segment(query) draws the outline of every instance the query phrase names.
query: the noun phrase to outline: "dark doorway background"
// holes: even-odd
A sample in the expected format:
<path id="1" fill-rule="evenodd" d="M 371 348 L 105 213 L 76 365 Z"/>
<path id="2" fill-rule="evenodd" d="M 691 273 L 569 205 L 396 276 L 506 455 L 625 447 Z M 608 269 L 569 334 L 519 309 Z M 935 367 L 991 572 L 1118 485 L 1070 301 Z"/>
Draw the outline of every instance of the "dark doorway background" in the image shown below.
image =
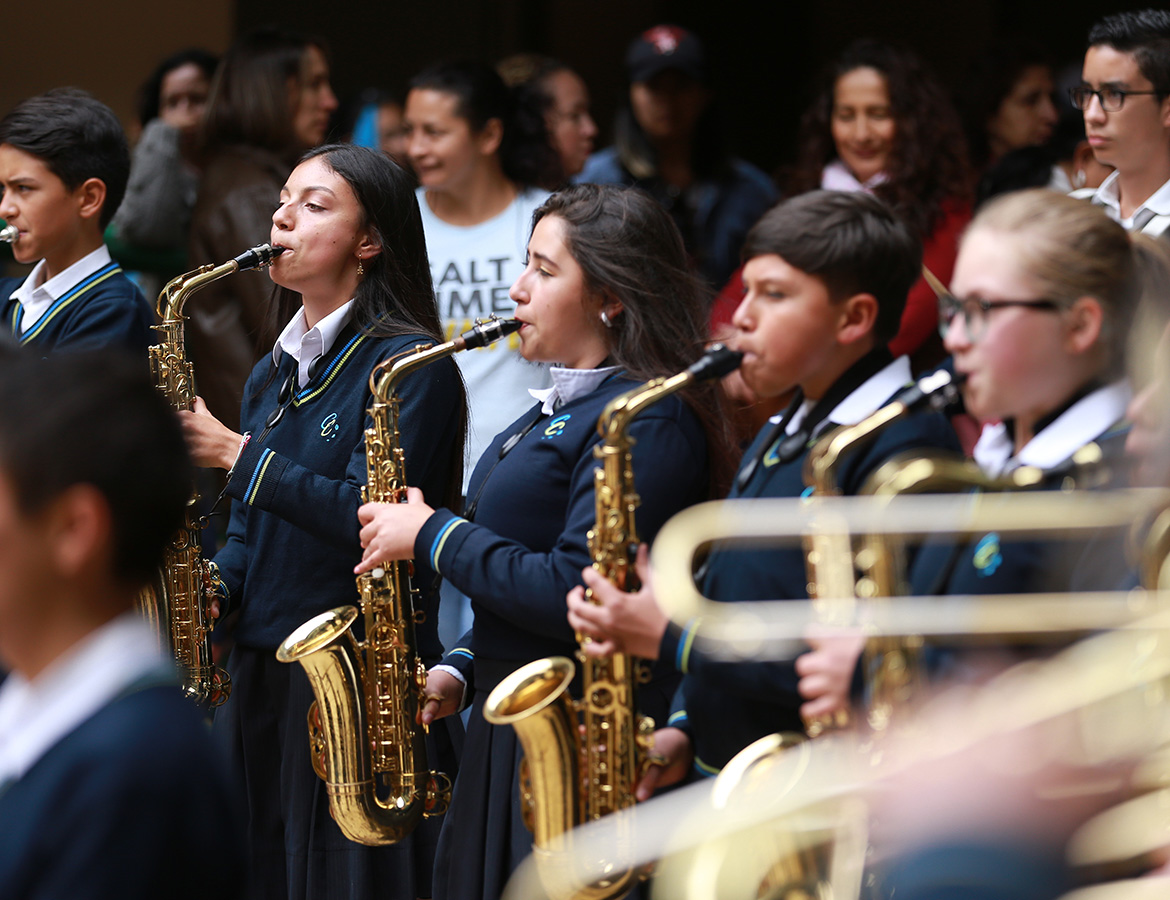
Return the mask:
<path id="1" fill-rule="evenodd" d="M 1072 0 L 1058 4 L 1036 0 L 893 0 L 821 0 L 761 3 L 742 0 L 562 0 L 432 0 L 336 5 L 314 0 L 237 0 L 237 32 L 272 22 L 323 36 L 331 46 L 335 88 L 339 97 L 371 85 L 401 93 L 410 76 L 432 61 L 448 56 L 474 56 L 493 62 L 515 51 L 538 51 L 563 60 L 582 74 L 592 93 L 595 116 L 602 131 L 598 147 L 608 142 L 611 120 L 625 86 L 623 55 L 630 38 L 650 25 L 669 21 L 693 29 L 706 43 L 728 135 L 737 152 L 771 173 L 790 158 L 797 123 L 820 65 L 855 37 L 871 36 L 902 43 L 925 59 L 949 88 L 958 87 L 970 62 L 999 36 L 1027 38 L 1048 48 L 1056 65 L 1080 61 L 1089 24 L 1107 12 L 1153 5 L 1149 3 L 1109 4 Z"/>

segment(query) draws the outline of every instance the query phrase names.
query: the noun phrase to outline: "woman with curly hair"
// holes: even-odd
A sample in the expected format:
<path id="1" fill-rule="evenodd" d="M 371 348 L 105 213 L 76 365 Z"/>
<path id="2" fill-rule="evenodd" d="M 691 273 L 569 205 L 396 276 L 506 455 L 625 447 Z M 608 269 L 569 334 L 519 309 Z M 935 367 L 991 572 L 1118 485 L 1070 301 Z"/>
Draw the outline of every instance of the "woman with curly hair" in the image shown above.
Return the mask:
<path id="1" fill-rule="evenodd" d="M 959 236 L 970 217 L 970 183 L 966 148 L 959 120 L 940 84 L 913 54 L 867 38 L 850 45 L 824 72 L 816 98 L 802 119 L 797 162 L 787 183 L 788 195 L 818 188 L 867 191 L 886 201 L 924 243 L 924 266 L 945 283 L 951 279 Z M 899 331 L 890 344 L 892 354 L 911 354 L 917 370 L 940 361 L 943 352 L 937 334 L 937 301 L 925 279 L 919 279 L 909 294 Z"/>

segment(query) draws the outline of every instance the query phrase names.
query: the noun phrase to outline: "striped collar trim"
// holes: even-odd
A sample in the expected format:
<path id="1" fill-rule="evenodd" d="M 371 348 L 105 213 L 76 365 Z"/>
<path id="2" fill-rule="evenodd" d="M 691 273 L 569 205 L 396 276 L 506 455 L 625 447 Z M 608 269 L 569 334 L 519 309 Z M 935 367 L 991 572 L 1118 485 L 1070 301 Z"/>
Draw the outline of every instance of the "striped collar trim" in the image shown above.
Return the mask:
<path id="1" fill-rule="evenodd" d="M 24 344 L 33 340 L 46 329 L 53 319 L 63 310 L 83 295 L 112 276 L 121 272 L 121 268 L 116 262 L 112 262 L 92 274 L 55 301 L 29 331 L 19 336 L 19 343 Z M 22 306 L 18 300 L 13 310 L 12 327 L 13 335 L 17 334 L 22 310 Z"/>
<path id="2" fill-rule="evenodd" d="M 292 402 L 293 406 L 298 407 L 315 399 L 320 395 L 325 392 L 352 357 L 360 344 L 368 336 L 362 333 L 354 335 L 333 359 L 325 371 L 319 383 L 308 385 L 296 394 Z"/>

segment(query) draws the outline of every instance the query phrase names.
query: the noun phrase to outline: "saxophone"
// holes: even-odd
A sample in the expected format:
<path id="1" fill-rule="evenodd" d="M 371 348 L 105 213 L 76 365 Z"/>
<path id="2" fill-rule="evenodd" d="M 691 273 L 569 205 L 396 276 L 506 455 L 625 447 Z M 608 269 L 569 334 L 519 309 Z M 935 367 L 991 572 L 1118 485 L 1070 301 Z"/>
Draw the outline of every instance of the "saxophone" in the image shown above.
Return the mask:
<path id="1" fill-rule="evenodd" d="M 212 709 L 222 704 L 230 694 L 230 679 L 226 672 L 213 664 L 210 642 L 214 621 L 207 613 L 207 601 L 224 593 L 215 563 L 203 559 L 199 537 L 206 520 L 194 513 L 200 497 L 197 491 L 190 497 L 184 523 L 166 550 L 163 564 L 154 587 L 145 589 L 139 596 L 138 610 L 154 625 L 162 643 L 168 643 L 179 667 L 184 693 L 202 708 Z M 159 297 L 157 311 L 161 323 L 152 327 L 160 334 L 160 342 L 148 349 L 151 371 L 157 387 L 176 410 L 191 410 L 196 393 L 193 368 L 185 353 L 183 308 L 191 294 L 213 282 L 238 271 L 267 267 L 283 249 L 261 244 L 218 266 L 207 265 L 169 280 Z"/>
<path id="2" fill-rule="evenodd" d="M 579 900 L 616 900 L 626 895 L 644 875 L 646 869 L 624 863 L 622 856 L 629 837 L 620 841 L 615 858 L 589 868 L 605 872 L 599 880 L 573 862 L 571 830 L 576 826 L 634 806 L 634 787 L 648 765 L 654 727 L 653 719 L 637 714 L 634 694 L 641 676 L 639 663 L 626 653 L 593 658 L 580 650 L 577 655 L 582 670 L 583 700 L 574 702 L 567 693 L 576 667 L 565 657 L 550 657 L 525 665 L 504 679 L 490 694 L 483 709 L 486 720 L 497 725 L 512 724 L 525 753 L 520 782 L 529 788 L 522 800 L 525 820 L 534 836 L 534 856 L 541 882 L 552 897 Z M 600 464 L 595 470 L 595 524 L 587 539 L 593 567 L 622 590 L 635 591 L 639 586 L 633 564 L 638 544 L 634 518 L 640 502 L 633 480 L 630 422 L 649 406 L 695 382 L 723 376 L 738 366 L 743 355 L 714 344 L 699 361 L 680 374 L 650 381 L 611 400 L 599 418 L 598 431 L 602 439 L 593 452 Z"/>
<path id="3" fill-rule="evenodd" d="M 293 631 L 276 650 L 279 662 L 298 662 L 304 667 L 316 699 L 309 708 L 308 725 L 314 771 L 326 783 L 331 813 L 346 838 L 370 846 L 395 843 L 410 833 L 424 817 L 444 813 L 450 798 L 450 782 L 446 775 L 428 770 L 424 731 L 416 719 L 422 704 L 427 672 L 417 652 L 414 629 L 425 614 L 414 609 L 417 590 L 411 583 L 412 563 L 407 560 L 386 563 L 356 578 L 361 607 L 342 606 L 312 618 Z M 459 351 L 481 347 L 518 330 L 520 322 L 492 317 L 452 341 L 437 345 L 420 345 L 411 352 L 382 361 L 370 374 L 372 427 L 365 431 L 368 482 L 361 494 L 366 502 L 405 503 L 407 486 L 400 438 L 397 387 L 402 378 L 420 368 Z M 365 640 L 358 640 L 350 629 L 360 615 L 364 621 Z"/>

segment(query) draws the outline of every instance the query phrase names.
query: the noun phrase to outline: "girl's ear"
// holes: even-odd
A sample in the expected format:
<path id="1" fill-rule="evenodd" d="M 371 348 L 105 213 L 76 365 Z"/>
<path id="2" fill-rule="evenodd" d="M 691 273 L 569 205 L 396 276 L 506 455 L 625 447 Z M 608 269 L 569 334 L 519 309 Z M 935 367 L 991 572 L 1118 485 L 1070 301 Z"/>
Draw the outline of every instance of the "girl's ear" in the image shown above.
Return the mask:
<path id="1" fill-rule="evenodd" d="M 1104 326 L 1104 312 L 1099 301 L 1092 296 L 1083 296 L 1073 303 L 1069 310 L 1066 344 L 1071 352 L 1078 354 L 1087 352 L 1100 342 Z"/>

